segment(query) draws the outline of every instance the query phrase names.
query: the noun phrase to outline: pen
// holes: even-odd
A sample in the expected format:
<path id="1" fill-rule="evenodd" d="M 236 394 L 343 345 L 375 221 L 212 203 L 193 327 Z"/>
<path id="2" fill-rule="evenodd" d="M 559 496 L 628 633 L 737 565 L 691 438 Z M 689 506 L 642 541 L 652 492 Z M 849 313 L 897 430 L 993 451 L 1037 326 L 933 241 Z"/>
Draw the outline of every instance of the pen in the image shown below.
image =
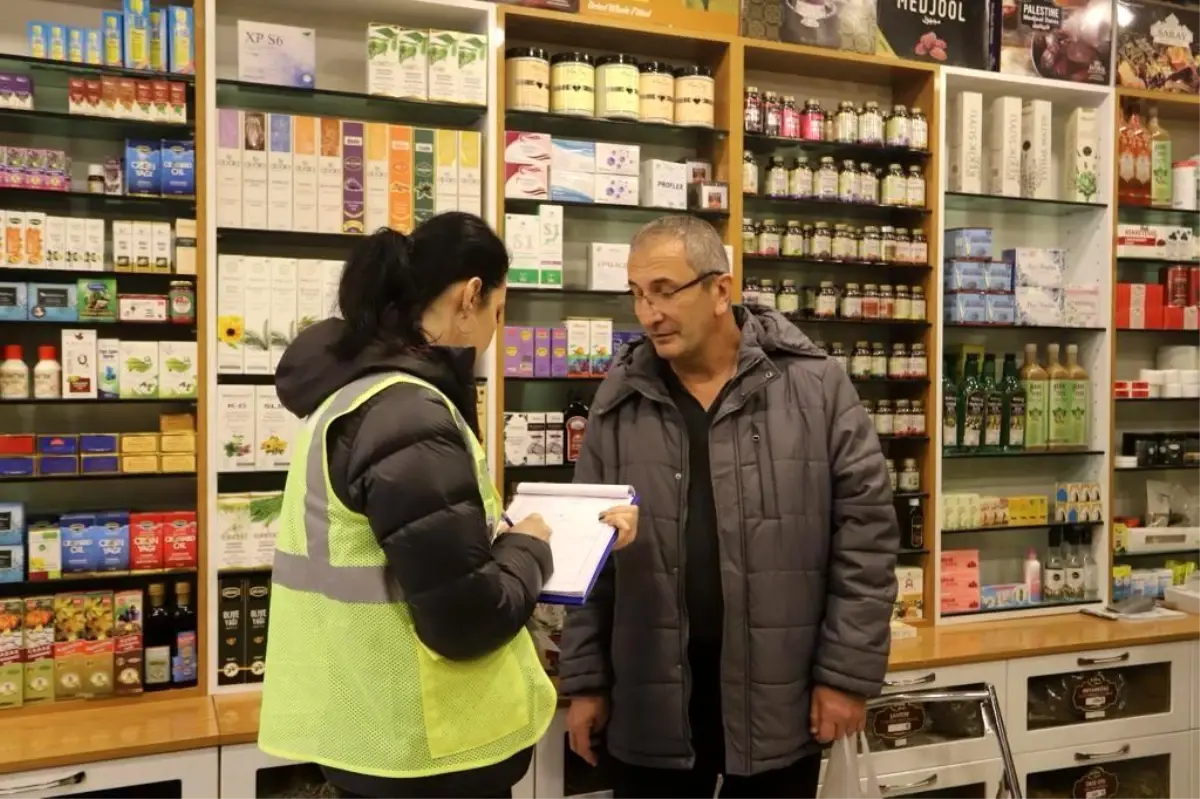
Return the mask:
<path id="1" fill-rule="evenodd" d="M 513 522 L 506 513 L 501 513 L 501 519 L 510 529 L 515 526 Z"/>

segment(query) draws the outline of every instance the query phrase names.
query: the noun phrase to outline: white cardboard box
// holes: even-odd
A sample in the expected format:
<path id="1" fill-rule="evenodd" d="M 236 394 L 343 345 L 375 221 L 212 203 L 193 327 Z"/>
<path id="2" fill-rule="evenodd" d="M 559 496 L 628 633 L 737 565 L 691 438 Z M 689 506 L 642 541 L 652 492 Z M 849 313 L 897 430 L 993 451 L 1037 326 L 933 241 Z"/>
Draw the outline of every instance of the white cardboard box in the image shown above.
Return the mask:
<path id="1" fill-rule="evenodd" d="M 310 116 L 296 116 L 293 120 L 293 230 L 300 232 L 318 232 L 318 179 L 319 167 L 318 144 L 318 119 Z"/>
<path id="2" fill-rule="evenodd" d="M 96 330 L 71 329 L 61 330 L 62 395 L 63 399 L 74 398 L 86 398 L 93 399 L 97 397 L 97 374 L 96 369 L 97 347 L 97 334 Z"/>
<path id="3" fill-rule="evenodd" d="M 153 261 L 153 223 L 140 221 L 132 222 L 134 269 L 138 272 L 150 272 Z M 85 264 L 88 258 L 85 250 Z"/>
<path id="4" fill-rule="evenodd" d="M 66 248 L 68 268 L 76 270 L 87 270 L 87 220 L 79 217 L 69 217 L 67 223 L 67 244 Z M 24 229 L 24 215 L 10 210 L 8 216 L 9 231 L 13 230 L 14 218 L 19 220 L 18 224 Z M 22 243 L 18 248 L 18 255 L 23 265 L 24 261 L 23 232 Z M 10 246 L 9 253 L 10 257 L 9 265 L 21 265 L 12 263 L 13 252 Z"/>
<path id="5" fill-rule="evenodd" d="M 687 168 L 685 164 L 664 160 L 652 159 L 641 163 L 640 203 L 653 207 L 677 210 L 687 210 Z"/>
<path id="6" fill-rule="evenodd" d="M 159 397 L 160 366 L 159 357 L 159 341 L 135 341 L 121 340 L 120 345 L 120 398 L 125 399 L 145 399 Z"/>
<path id="7" fill-rule="evenodd" d="M 635 206 L 639 204 L 639 182 L 637 177 L 632 176 L 609 174 L 596 174 L 595 179 L 595 186 L 594 199 L 597 204 L 626 205 Z"/>
<path id="8" fill-rule="evenodd" d="M 316 60 L 316 33 L 313 29 L 257 22 L 239 19 L 237 23 L 238 45 L 238 80 L 309 89 L 315 88 Z"/>
<path id="9" fill-rule="evenodd" d="M 993 99 L 990 107 L 988 126 L 990 141 L 989 165 L 987 193 L 995 195 L 1019 197 L 1021 193 L 1022 102 L 1019 97 L 1006 96 Z"/>
<path id="10" fill-rule="evenodd" d="M 158 347 L 159 379 L 158 396 L 167 399 L 182 399 L 195 398 L 197 394 L 198 368 L 198 358 L 197 343 L 193 341 L 159 341 Z"/>
<path id="11" fill-rule="evenodd" d="M 270 258 L 251 256 L 242 256 L 242 268 L 244 287 L 244 297 L 245 337 L 242 345 L 244 374 L 272 374 L 269 342 L 271 337 L 271 305 L 273 301 L 273 290 Z"/>
<path id="12" fill-rule="evenodd" d="M 218 409 L 216 414 L 218 442 L 218 472 L 254 470 L 256 445 L 255 430 L 255 386 L 229 385 L 217 385 Z"/>
<path id="13" fill-rule="evenodd" d="M 951 103 L 951 111 L 947 124 L 948 136 L 950 144 L 950 170 L 948 184 L 950 191 L 979 194 L 983 192 L 983 120 L 982 95 L 977 92 L 964 91 L 955 96 Z"/>
<path id="14" fill-rule="evenodd" d="M 320 131 L 318 135 L 319 149 L 318 202 L 318 230 L 323 233 L 342 233 L 343 211 L 343 175 L 342 138 L 340 120 L 331 118 L 321 118 L 319 121 Z"/>
<path id="15" fill-rule="evenodd" d="M 46 242 L 46 267 L 50 269 L 68 269 L 66 247 L 66 233 L 67 221 L 66 217 L 48 216 L 46 220 L 45 230 Z M 3 265 L 0 260 L 0 269 Z"/>
<path id="16" fill-rule="evenodd" d="M 369 23 L 367 33 L 367 46 L 368 94 L 423 100 L 428 99 L 428 54 L 429 32 L 423 29 L 410 29 L 391 24 Z"/>
<path id="17" fill-rule="evenodd" d="M 323 260 L 299 259 L 297 263 L 297 271 L 296 330 L 298 334 L 308 327 L 326 318 L 327 314 L 324 308 Z"/>
<path id="18" fill-rule="evenodd" d="M 254 386 L 255 396 L 255 471 L 269 471 L 286 469 L 290 463 L 297 424 L 296 418 L 281 403 L 273 385 Z"/>
<path id="19" fill-rule="evenodd" d="M 458 78 L 456 86 L 456 102 L 487 106 L 488 94 L 489 40 L 487 35 L 479 33 L 458 32 Z"/>
<path id="20" fill-rule="evenodd" d="M 242 140 L 244 127 L 242 111 L 234 109 L 218 109 L 218 128 L 216 158 L 217 227 L 242 227 Z"/>
<path id="21" fill-rule="evenodd" d="M 390 144 L 389 129 L 386 124 L 370 122 L 365 124 L 364 212 L 364 231 L 368 235 L 388 226 L 389 218 L 389 160 Z"/>
<path id="22" fill-rule="evenodd" d="M 172 230 L 169 222 L 152 222 L 151 227 L 151 269 L 157 273 L 170 273 L 172 265 Z"/>
<path id="23" fill-rule="evenodd" d="M 538 215 L 528 214 L 506 214 L 504 231 L 506 244 L 514 259 L 519 258 L 532 258 L 536 260 L 540 255 L 540 219 Z"/>
<path id="24" fill-rule="evenodd" d="M 458 195 L 460 203 L 460 210 L 468 210 L 461 207 L 465 198 L 475 200 L 474 205 L 482 205 L 482 166 L 481 133 L 474 131 L 460 131 L 458 137 L 458 151 L 459 155 L 458 172 Z"/>
<path id="25" fill-rule="evenodd" d="M 628 274 L 627 265 L 630 248 L 628 243 L 613 243 L 595 242 L 588 245 L 588 278 L 587 289 L 591 291 L 604 291 L 623 292 L 628 289 Z"/>
<path id="26" fill-rule="evenodd" d="M 322 302 L 323 318 L 334 317 L 340 317 L 340 311 L 338 305 L 338 295 L 341 277 L 344 265 L 342 261 L 334 260 L 322 260 L 322 273 L 323 297 Z"/>
<path id="27" fill-rule="evenodd" d="M 1052 141 L 1052 105 L 1049 101 L 1039 100 L 1026 100 L 1023 106 L 1022 115 L 1022 197 L 1036 199 L 1054 199 L 1053 177 L 1051 173 Z"/>
<path id="28" fill-rule="evenodd" d="M 266 229 L 268 225 L 268 165 L 266 148 L 267 144 L 267 115 L 259 112 L 243 112 L 243 140 L 241 182 L 242 206 L 242 226 L 246 228 L 259 229 Z"/>
<path id="29" fill-rule="evenodd" d="M 459 64 L 459 33 L 455 31 L 441 30 L 429 30 L 428 60 L 428 100 L 440 102 L 457 102 L 460 91 Z"/>
<path id="30" fill-rule="evenodd" d="M 268 165 L 268 229 L 275 231 L 293 231 L 293 213 L 294 195 L 293 172 L 293 135 L 291 114 L 269 114 Z"/>
<path id="31" fill-rule="evenodd" d="M 275 370 L 287 347 L 296 336 L 297 289 L 297 259 L 277 258 L 270 260 L 270 325 L 271 337 L 269 349 L 270 355 L 270 371 Z"/>
<path id="32" fill-rule="evenodd" d="M 1096 202 L 1099 191 L 1099 145 L 1097 111 L 1091 108 L 1076 108 L 1068 118 L 1065 129 L 1063 157 L 1062 199 L 1077 202 Z"/>
<path id="33" fill-rule="evenodd" d="M 217 294 L 218 338 L 216 360 L 218 374 L 239 374 L 244 372 L 244 335 L 238 337 L 235 331 L 244 331 L 246 322 L 246 274 L 243 256 L 222 254 L 218 256 Z"/>

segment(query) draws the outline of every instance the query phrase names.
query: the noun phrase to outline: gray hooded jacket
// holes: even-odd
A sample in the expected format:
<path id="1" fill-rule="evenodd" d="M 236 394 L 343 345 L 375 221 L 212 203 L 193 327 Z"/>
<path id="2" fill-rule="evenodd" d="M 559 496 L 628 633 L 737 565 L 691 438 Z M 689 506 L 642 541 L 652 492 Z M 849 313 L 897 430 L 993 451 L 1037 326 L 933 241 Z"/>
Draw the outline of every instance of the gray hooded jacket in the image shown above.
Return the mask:
<path id="1" fill-rule="evenodd" d="M 719 533 L 724 619 L 721 671 L 722 701 L 727 772 L 744 775 L 780 768 L 818 749 L 808 730 L 811 688 L 818 683 L 867 698 L 879 693 L 886 669 L 899 537 L 886 465 L 876 434 L 848 376 L 791 323 L 775 311 L 735 309 L 742 334 L 737 372 L 711 425 L 710 455 Z M 607 750 L 626 763 L 682 770 L 694 765 L 688 721 L 687 616 L 684 599 L 682 514 L 687 502 L 687 456 L 684 423 L 661 378 L 652 344 L 635 343 L 624 350 L 595 397 L 575 481 L 634 485 L 641 499 L 637 542 L 611 557 L 586 605 L 569 611 L 562 639 L 561 690 L 564 695 L 605 695 L 611 700 Z"/>

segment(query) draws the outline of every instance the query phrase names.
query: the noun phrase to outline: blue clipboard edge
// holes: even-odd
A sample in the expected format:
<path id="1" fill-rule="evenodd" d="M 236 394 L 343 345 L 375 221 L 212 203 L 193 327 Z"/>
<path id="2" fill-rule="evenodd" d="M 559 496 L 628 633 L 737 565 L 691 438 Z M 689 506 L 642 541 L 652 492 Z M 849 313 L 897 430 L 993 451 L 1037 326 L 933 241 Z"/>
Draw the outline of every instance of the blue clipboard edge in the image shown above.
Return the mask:
<path id="1" fill-rule="evenodd" d="M 617 536 L 614 528 L 599 565 L 583 595 L 544 593 L 539 594 L 538 602 L 546 604 L 552 604 L 570 606 L 580 606 L 585 604 L 593 589 L 596 581 L 606 565 L 608 560 L 612 553 Z M 631 489 L 630 503 L 637 506 L 639 499 L 636 489 Z"/>

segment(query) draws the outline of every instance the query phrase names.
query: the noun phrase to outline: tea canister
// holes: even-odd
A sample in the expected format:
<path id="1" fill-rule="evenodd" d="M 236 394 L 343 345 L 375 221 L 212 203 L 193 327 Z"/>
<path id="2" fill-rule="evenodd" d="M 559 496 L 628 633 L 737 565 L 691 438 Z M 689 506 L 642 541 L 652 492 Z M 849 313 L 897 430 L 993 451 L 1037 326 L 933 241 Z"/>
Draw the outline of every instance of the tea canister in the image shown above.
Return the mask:
<path id="1" fill-rule="evenodd" d="M 550 64 L 548 51 L 538 47 L 513 47 L 506 51 L 505 67 L 507 77 L 506 104 L 507 110 L 541 113 L 550 112 Z"/>
<path id="2" fill-rule="evenodd" d="M 551 60 L 551 112 L 567 115 L 591 117 L 595 115 L 595 68 L 592 56 L 581 52 L 565 52 L 554 55 Z"/>
<path id="3" fill-rule="evenodd" d="M 782 286 L 777 299 L 777 310 L 786 314 L 796 314 L 799 310 L 799 295 L 794 280 L 785 278 L 782 282 Z"/>
<path id="4" fill-rule="evenodd" d="M 742 230 L 743 248 L 743 253 L 747 255 L 754 255 L 758 254 L 758 249 L 757 230 L 756 226 L 751 218 L 743 218 Z"/>
<path id="5" fill-rule="evenodd" d="M 639 81 L 639 71 L 637 63 L 633 56 L 622 54 L 613 54 L 600 57 L 596 62 L 595 112 L 598 117 L 614 119 L 638 120 L 640 112 Z"/>
<path id="6" fill-rule="evenodd" d="M 715 85 L 711 68 L 699 65 L 692 65 L 678 68 L 675 72 L 675 123 L 684 126 L 713 128 L 714 124 L 714 111 Z"/>
<path id="7" fill-rule="evenodd" d="M 189 281 L 170 281 L 169 286 L 168 298 L 169 318 L 172 323 L 183 324 L 193 324 L 196 320 L 196 309 L 195 288 L 193 283 Z"/>
<path id="8" fill-rule="evenodd" d="M 664 124 L 674 123 L 674 103 L 675 93 L 674 68 L 669 63 L 650 61 L 641 63 L 638 67 L 639 107 L 639 117 L 641 121 Z"/>
<path id="9" fill-rule="evenodd" d="M 919 107 L 914 106 L 911 110 L 910 115 L 910 137 L 909 146 L 911 149 L 924 151 L 928 149 L 928 122 L 922 111 Z"/>

